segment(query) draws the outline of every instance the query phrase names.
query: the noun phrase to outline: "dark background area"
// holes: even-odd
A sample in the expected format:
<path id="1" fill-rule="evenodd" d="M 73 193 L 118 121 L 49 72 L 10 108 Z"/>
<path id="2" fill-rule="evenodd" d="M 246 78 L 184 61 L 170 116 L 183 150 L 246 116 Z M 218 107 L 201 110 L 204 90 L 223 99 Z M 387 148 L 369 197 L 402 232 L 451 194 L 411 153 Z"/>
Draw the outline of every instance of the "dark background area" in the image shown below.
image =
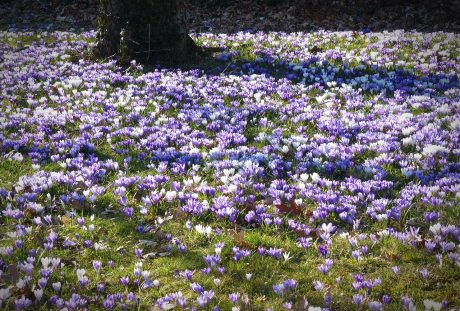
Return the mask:
<path id="1" fill-rule="evenodd" d="M 360 30 L 367 29 L 374 31 L 401 29 L 410 30 L 416 29 L 420 31 L 436 31 L 440 30 L 456 32 L 460 30 L 459 18 L 460 14 L 460 1 L 442 1 L 414 0 L 410 1 L 390 0 L 341 0 L 333 1 L 311 0 L 264 0 L 242 1 L 220 0 L 188 0 L 197 13 L 191 15 L 199 18 L 188 23 L 193 26 L 206 22 L 224 32 L 233 32 L 246 29 L 273 31 L 307 31 L 323 29 L 330 30 Z"/>
<path id="2" fill-rule="evenodd" d="M 364 30 L 377 31 L 399 29 L 425 31 L 423 32 L 442 31 L 459 32 L 460 1 L 448 0 L 437 1 L 433 0 L 410 1 L 390 0 L 339 0 L 333 1 L 311 0 L 184 0 L 184 4 L 187 14 L 187 23 L 191 32 L 201 32 L 206 31 L 231 33 L 239 31 L 283 31 L 287 32 L 302 31 L 312 31 L 321 29 L 332 30 Z M 2 0 L 0 4 L 0 29 L 7 29 L 11 27 L 18 29 L 44 29 L 64 30 L 95 29 L 95 17 L 97 10 L 97 0 Z"/>

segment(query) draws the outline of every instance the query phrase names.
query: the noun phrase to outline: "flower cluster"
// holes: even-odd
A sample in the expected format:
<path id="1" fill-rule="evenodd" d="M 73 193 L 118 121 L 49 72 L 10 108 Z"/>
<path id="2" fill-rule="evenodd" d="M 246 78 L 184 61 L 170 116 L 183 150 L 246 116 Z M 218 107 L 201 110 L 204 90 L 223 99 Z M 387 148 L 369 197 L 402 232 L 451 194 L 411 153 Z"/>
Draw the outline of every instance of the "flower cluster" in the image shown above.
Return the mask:
<path id="1" fill-rule="evenodd" d="M 216 67 L 208 70 L 157 69 L 146 73 L 134 61 L 128 69 L 119 68 L 113 59 L 97 64 L 84 57 L 94 44 L 95 32 L 76 34 L 65 32 L 19 33 L 0 30 L 0 235 L 0 309 L 144 309 L 154 301 L 159 309 L 242 308 L 269 298 L 287 309 L 302 309 L 300 299 L 282 300 L 289 296 L 314 288 L 313 299 L 324 298 L 324 308 L 334 309 L 334 304 L 353 304 L 378 310 L 386 308 L 415 310 L 417 304 L 436 310 L 460 306 L 458 288 L 445 293 L 444 301 L 414 299 L 422 296 L 405 286 L 398 298 L 390 285 L 401 274 L 399 266 L 414 258 L 421 265 L 409 272 L 423 289 L 460 274 L 460 130 L 459 35 L 448 33 L 393 32 L 371 33 L 354 32 L 195 34 L 194 39 L 205 47 L 221 47 L 227 50 L 216 57 Z M 245 284 L 261 284 L 260 262 L 271 268 L 269 286 L 257 300 L 249 297 L 258 293 L 245 292 Z M 165 260 L 184 259 L 181 271 Z M 298 269 L 304 261 L 309 264 L 309 279 Z M 340 270 L 375 263 L 375 274 L 367 268 Z M 399 261 L 402 249 L 412 254 Z M 123 240 L 115 245 L 115 236 Z"/>

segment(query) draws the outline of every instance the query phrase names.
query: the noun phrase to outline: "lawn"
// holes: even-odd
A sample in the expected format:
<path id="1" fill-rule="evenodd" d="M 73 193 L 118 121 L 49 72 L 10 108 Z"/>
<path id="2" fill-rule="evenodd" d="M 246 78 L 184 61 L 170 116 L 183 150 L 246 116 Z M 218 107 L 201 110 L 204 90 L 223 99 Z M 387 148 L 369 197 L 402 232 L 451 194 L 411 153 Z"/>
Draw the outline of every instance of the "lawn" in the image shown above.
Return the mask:
<path id="1" fill-rule="evenodd" d="M 69 310 L 405 310 L 457 310 L 460 306 L 460 35 L 451 33 L 319 31 L 310 33 L 242 32 L 231 34 L 193 33 L 194 40 L 204 48 L 221 48 L 212 57 L 185 68 L 145 68 L 133 62 L 129 68 L 120 68 L 110 59 L 95 63 L 90 56 L 96 33 L 0 31 L 0 309 Z"/>

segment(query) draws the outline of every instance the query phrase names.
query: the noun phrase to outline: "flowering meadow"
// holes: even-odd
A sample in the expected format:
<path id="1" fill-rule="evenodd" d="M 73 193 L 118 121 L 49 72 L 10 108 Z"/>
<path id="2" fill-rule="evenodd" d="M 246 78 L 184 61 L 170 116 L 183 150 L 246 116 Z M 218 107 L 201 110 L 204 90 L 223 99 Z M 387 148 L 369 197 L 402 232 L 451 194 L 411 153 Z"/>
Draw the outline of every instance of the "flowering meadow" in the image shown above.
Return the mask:
<path id="1" fill-rule="evenodd" d="M 14 310 L 437 310 L 457 310 L 460 306 L 460 43 L 460 35 L 451 33 L 391 32 L 350 32 L 195 34 L 192 38 L 203 47 L 221 48 L 207 66 L 189 69 L 145 69 L 134 61 L 129 68 L 119 68 L 113 60 L 94 62 L 88 57 L 95 42 L 95 33 L 0 31 L 0 310 Z"/>

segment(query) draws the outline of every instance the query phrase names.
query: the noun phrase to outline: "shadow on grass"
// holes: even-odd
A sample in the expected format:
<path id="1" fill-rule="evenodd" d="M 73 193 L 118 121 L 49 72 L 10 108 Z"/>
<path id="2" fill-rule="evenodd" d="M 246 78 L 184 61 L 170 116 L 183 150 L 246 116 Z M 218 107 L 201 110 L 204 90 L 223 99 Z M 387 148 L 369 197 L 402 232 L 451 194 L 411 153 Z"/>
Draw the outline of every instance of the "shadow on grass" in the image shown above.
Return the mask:
<path id="1" fill-rule="evenodd" d="M 177 66 L 163 67 L 165 69 L 196 70 L 199 75 L 218 76 L 233 75 L 237 76 L 250 75 L 262 75 L 277 80 L 286 79 L 294 83 L 300 83 L 308 85 L 317 84 L 325 88 L 329 88 L 331 82 L 335 86 L 352 85 L 356 88 L 360 88 L 366 93 L 378 94 L 383 91 L 390 95 L 397 91 L 411 95 L 436 95 L 449 89 L 459 87 L 460 83 L 456 74 L 418 74 L 411 70 L 400 68 L 387 68 L 368 63 L 364 61 L 357 65 L 351 66 L 343 62 L 341 58 L 321 61 L 319 57 L 313 54 L 308 60 L 300 61 L 291 61 L 274 57 L 263 52 L 254 53 L 250 59 L 246 56 L 241 56 L 239 52 L 231 52 L 223 48 L 204 48 L 202 57 L 193 62 Z M 146 65 L 145 70 L 147 72 L 163 68 L 160 66 Z"/>

